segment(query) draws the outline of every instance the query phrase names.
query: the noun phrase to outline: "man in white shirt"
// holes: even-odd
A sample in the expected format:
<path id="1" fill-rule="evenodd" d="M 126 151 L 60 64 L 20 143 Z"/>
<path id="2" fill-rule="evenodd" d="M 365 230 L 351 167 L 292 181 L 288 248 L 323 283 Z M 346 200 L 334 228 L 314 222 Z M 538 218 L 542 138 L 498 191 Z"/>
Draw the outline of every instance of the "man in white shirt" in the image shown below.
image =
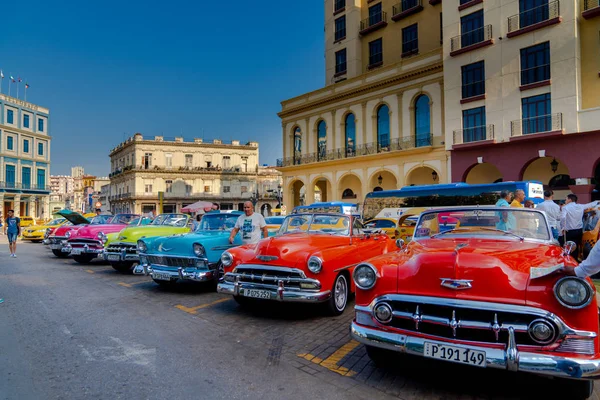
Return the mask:
<path id="1" fill-rule="evenodd" d="M 261 230 L 264 238 L 268 238 L 268 231 L 264 217 L 259 213 L 255 213 L 253 210 L 253 206 L 252 202 L 248 201 L 244 203 L 244 210 L 245 214 L 241 215 L 236 222 L 235 226 L 232 230 L 228 241 L 232 244 L 236 235 L 241 229 L 242 233 L 242 244 L 254 244 L 259 242 L 261 238 Z"/>
<path id="2" fill-rule="evenodd" d="M 564 234 L 564 240 L 561 245 L 567 241 L 574 241 L 580 247 L 583 233 L 583 214 L 586 209 L 597 207 L 598 201 L 586 204 L 577 204 L 577 196 L 573 194 L 569 194 L 562 209 L 561 214 L 560 224 Z"/>
<path id="3" fill-rule="evenodd" d="M 567 275 L 571 275 L 576 276 L 583 278 L 588 277 L 600 272 L 600 246 L 597 242 L 586 259 L 580 263 L 578 267 L 573 267 L 565 266 L 561 271 Z"/>
<path id="4" fill-rule="evenodd" d="M 551 228 L 554 238 L 557 239 L 559 238 L 560 228 L 560 223 L 561 211 L 559 206 L 553 200 L 553 190 L 544 190 L 544 202 L 537 205 L 536 209 L 539 210 L 544 211 L 547 217 L 548 222 Z"/>

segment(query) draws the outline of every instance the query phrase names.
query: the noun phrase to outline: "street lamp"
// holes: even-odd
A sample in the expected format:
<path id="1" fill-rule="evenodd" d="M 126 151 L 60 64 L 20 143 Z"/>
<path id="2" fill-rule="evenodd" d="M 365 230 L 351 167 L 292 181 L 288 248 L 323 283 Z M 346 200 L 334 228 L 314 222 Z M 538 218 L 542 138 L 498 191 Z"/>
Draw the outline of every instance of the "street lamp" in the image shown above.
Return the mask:
<path id="1" fill-rule="evenodd" d="M 557 162 L 555 158 L 554 158 L 552 162 L 550 163 L 552 172 L 555 174 L 558 168 L 559 163 Z"/>
<path id="2" fill-rule="evenodd" d="M 432 173 L 432 177 L 434 182 L 437 181 L 438 177 L 438 173 L 434 170 Z"/>

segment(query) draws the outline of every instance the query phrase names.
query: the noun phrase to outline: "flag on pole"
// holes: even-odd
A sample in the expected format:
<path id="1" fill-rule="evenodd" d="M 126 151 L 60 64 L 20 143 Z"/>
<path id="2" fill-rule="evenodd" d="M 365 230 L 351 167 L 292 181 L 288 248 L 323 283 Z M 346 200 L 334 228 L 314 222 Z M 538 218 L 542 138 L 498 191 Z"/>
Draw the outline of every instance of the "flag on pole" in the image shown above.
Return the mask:
<path id="1" fill-rule="evenodd" d="M 10 76 L 10 80 L 11 78 L 12 82 L 15 82 L 15 80 L 13 76 L 11 74 Z"/>
<path id="2" fill-rule="evenodd" d="M 25 85 L 26 90 L 27 89 L 31 86 L 27 83 Z"/>
<path id="3" fill-rule="evenodd" d="M 4 75 L 2 70 L 0 70 L 0 78 L 3 79 L 4 79 Z"/>
<path id="4" fill-rule="evenodd" d="M 18 78 L 18 82 L 22 82 L 22 80 L 19 76 Z"/>

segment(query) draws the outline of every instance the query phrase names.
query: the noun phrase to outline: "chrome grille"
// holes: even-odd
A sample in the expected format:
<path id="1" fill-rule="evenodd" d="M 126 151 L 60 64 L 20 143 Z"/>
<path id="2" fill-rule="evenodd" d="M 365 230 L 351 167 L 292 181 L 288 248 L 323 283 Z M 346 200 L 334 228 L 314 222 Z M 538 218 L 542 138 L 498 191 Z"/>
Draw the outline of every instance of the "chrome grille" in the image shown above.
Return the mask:
<path id="1" fill-rule="evenodd" d="M 124 250 L 126 254 L 137 254 L 137 245 L 135 244 L 117 243 L 115 243 L 110 245 L 106 248 L 106 252 L 122 253 Z"/>
<path id="2" fill-rule="evenodd" d="M 163 256 L 152 255 L 148 255 L 147 258 L 149 264 L 154 265 L 162 265 L 172 267 L 190 267 L 196 265 L 196 259 L 192 258 L 177 257 Z"/>
<path id="3" fill-rule="evenodd" d="M 555 351 L 559 352 L 576 353 L 593 355 L 595 352 L 594 340 L 592 339 L 566 338 Z"/>
<path id="4" fill-rule="evenodd" d="M 393 311 L 393 318 L 387 325 L 399 329 L 416 332 L 446 338 L 476 342 L 491 343 L 508 343 L 508 329 L 513 327 L 517 344 L 522 345 L 541 346 L 532 340 L 528 332 L 529 323 L 540 318 L 540 312 L 530 312 L 524 307 L 523 312 L 517 311 L 517 307 L 508 308 L 488 302 L 484 308 L 478 307 L 474 302 L 449 299 L 438 299 L 428 302 L 432 298 L 413 296 L 391 296 L 388 300 L 385 297 L 375 303 L 373 307 L 382 302 L 388 303 Z M 555 328 L 555 332 L 559 332 L 559 327 L 552 318 L 543 318 Z M 443 304 L 443 300 L 447 300 L 447 304 Z"/>
<path id="5" fill-rule="evenodd" d="M 48 239 L 48 243 L 51 244 L 61 244 L 63 240 L 66 240 L 66 237 L 49 237 Z"/>
<path id="6" fill-rule="evenodd" d="M 72 242 L 70 240 L 69 243 L 72 246 L 80 246 L 91 245 L 96 246 L 103 247 L 102 243 L 98 240 L 86 239 L 77 239 Z"/>
<path id="7" fill-rule="evenodd" d="M 286 288 L 295 288 L 300 289 L 300 282 L 308 281 L 305 275 L 301 270 L 290 268 L 253 265 L 236 266 L 232 275 L 239 276 L 239 281 L 242 282 L 261 284 L 277 285 L 279 281 L 283 281 Z"/>

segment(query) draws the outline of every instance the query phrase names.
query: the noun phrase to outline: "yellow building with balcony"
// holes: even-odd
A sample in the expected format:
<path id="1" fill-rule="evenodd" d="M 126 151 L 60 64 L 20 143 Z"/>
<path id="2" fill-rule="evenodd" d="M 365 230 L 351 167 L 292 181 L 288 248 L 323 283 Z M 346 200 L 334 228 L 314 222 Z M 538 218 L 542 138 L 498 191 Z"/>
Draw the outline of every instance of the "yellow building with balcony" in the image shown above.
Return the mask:
<path id="1" fill-rule="evenodd" d="M 301 204 L 310 204 L 317 201 L 344 201 L 360 203 L 369 191 L 393 189 L 408 185 L 449 183 L 448 154 L 445 148 L 441 0 L 426 0 L 325 0 L 326 76 L 325 87 L 282 102 L 281 118 L 283 135 L 283 158 L 277 161 L 283 176 L 283 199 L 288 209 Z"/>

